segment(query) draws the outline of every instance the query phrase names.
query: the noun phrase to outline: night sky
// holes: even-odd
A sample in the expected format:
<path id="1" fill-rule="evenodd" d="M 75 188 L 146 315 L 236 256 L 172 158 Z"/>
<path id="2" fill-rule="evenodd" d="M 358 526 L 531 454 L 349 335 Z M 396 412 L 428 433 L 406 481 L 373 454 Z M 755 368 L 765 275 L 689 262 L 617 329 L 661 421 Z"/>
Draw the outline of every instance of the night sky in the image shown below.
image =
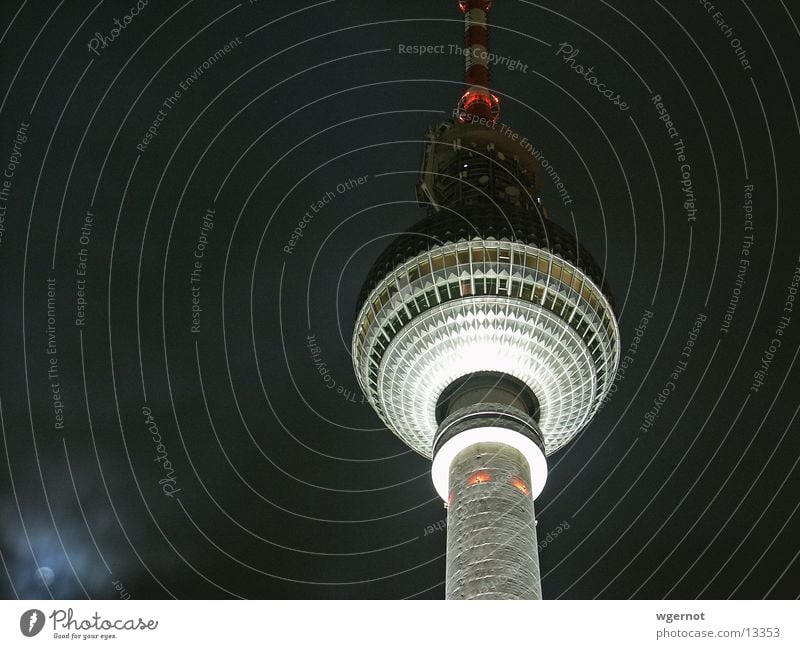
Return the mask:
<path id="1" fill-rule="evenodd" d="M 426 127 L 448 117 L 463 89 L 463 22 L 455 0 L 279 2 L 31 1 L 2 2 L 0 178 L 0 455 L 0 591 L 7 598 L 444 598 L 445 511 L 430 482 L 429 463 L 387 431 L 361 395 L 351 366 L 350 341 L 358 293 L 371 265 L 390 241 L 424 216 L 413 195 Z M 602 266 L 618 307 L 624 367 L 599 415 L 570 445 L 550 458 L 548 484 L 536 503 L 544 598 L 796 598 L 800 593 L 800 442 L 798 438 L 800 319 L 800 164 L 798 2 L 743 0 L 496 0 L 490 15 L 493 89 L 501 99 L 502 121 L 531 140 L 543 161 L 542 196 L 552 219 L 572 231 Z M 292 233 L 307 212 L 310 216 L 299 237 Z M 433 46 L 415 55 L 406 46 Z"/>

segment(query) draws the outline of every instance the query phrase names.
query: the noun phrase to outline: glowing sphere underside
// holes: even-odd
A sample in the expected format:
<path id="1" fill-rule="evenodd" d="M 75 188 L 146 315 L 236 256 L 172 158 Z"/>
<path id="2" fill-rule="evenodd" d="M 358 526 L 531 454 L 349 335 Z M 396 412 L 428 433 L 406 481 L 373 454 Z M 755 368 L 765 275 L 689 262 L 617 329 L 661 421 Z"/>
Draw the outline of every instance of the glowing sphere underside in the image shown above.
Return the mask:
<path id="1" fill-rule="evenodd" d="M 420 454 L 431 458 L 433 439 L 437 429 L 435 406 L 442 391 L 456 379 L 477 372 L 499 372 L 512 375 L 530 387 L 540 403 L 539 423 L 548 455 L 567 443 L 593 416 L 609 388 L 617 367 L 619 334 L 612 308 L 602 291 L 581 269 L 545 249 L 517 242 L 475 239 L 435 246 L 395 267 L 371 290 L 358 315 L 353 341 L 354 360 L 360 384 L 372 405 L 390 429 Z"/>
<path id="2" fill-rule="evenodd" d="M 477 372 L 494 371 L 512 375 L 530 387 L 539 400 L 541 409 L 539 423 L 545 438 L 546 452 L 550 453 L 570 439 L 590 418 L 597 388 L 597 379 L 593 361 L 586 345 L 568 325 L 539 306 L 510 298 L 473 297 L 455 300 L 429 310 L 400 331 L 385 353 L 378 380 L 378 397 L 385 417 L 399 436 L 411 447 L 417 449 L 429 448 L 437 427 L 435 409 L 438 397 L 445 388 L 458 378 Z"/>

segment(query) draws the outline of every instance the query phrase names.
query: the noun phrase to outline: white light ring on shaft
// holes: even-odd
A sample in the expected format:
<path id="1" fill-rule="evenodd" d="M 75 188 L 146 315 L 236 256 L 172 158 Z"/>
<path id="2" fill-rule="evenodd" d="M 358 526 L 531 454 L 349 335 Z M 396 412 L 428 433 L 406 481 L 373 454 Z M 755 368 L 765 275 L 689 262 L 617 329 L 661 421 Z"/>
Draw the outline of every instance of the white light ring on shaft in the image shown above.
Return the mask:
<path id="1" fill-rule="evenodd" d="M 431 473 L 434 486 L 441 498 L 446 502 L 449 496 L 449 481 L 450 465 L 457 455 L 470 446 L 481 443 L 497 443 L 511 446 L 521 453 L 528 462 L 531 480 L 530 491 L 531 496 L 534 500 L 542 491 L 546 482 L 548 469 L 545 454 L 535 442 L 523 434 L 511 429 L 497 426 L 485 426 L 465 430 L 444 443 L 433 458 Z"/>

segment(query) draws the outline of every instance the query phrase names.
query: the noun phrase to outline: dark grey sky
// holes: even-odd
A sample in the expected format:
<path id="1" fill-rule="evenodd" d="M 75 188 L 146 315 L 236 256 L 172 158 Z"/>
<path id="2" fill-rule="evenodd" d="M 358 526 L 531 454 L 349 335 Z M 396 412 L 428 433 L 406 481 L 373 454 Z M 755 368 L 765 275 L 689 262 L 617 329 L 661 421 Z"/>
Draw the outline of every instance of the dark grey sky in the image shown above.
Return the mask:
<path id="1" fill-rule="evenodd" d="M 120 586 L 133 597 L 390 598 L 443 596 L 445 512 L 429 480 L 429 464 L 388 433 L 362 398 L 351 368 L 349 343 L 358 291 L 372 262 L 391 239 L 423 217 L 413 194 L 425 128 L 448 116 L 462 90 L 463 61 L 451 46 L 462 45 L 463 27 L 455 0 L 390 2 L 150 2 L 54 3 L 3 3 L 0 167 L 12 174 L 0 188 L 0 402 L 2 406 L 0 588 L 5 596 L 117 598 Z M 536 504 L 545 598 L 798 597 L 798 354 L 800 306 L 791 301 L 799 284 L 797 135 L 797 11 L 788 4 L 719 0 L 710 12 L 700 2 L 497 0 L 490 14 L 492 51 L 507 62 L 492 69 L 504 122 L 527 137 L 549 164 L 542 191 L 551 218 L 573 231 L 604 267 L 618 307 L 626 361 L 613 398 L 576 441 L 551 459 L 548 485 Z M 400 54 L 400 45 L 441 45 L 430 55 Z M 292 245 L 292 232 L 308 210 L 314 216 Z M 615 92 L 626 111 L 596 90 L 599 82 Z M 43 565 L 54 571 L 47 587 L 35 573 Z M 569 195 L 567 205 L 555 186 L 555 173 Z"/>

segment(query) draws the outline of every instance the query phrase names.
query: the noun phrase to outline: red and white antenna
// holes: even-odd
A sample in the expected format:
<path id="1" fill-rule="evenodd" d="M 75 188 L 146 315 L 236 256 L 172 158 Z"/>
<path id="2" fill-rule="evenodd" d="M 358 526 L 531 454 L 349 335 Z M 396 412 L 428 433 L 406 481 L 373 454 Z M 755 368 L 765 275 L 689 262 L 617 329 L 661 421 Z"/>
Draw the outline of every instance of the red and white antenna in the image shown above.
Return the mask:
<path id="1" fill-rule="evenodd" d="M 458 116 L 461 122 L 482 119 L 497 120 L 499 116 L 499 99 L 489 91 L 489 61 L 487 15 L 493 0 L 459 0 L 459 5 L 465 17 L 465 57 L 467 90 L 461 98 L 458 105 Z"/>

